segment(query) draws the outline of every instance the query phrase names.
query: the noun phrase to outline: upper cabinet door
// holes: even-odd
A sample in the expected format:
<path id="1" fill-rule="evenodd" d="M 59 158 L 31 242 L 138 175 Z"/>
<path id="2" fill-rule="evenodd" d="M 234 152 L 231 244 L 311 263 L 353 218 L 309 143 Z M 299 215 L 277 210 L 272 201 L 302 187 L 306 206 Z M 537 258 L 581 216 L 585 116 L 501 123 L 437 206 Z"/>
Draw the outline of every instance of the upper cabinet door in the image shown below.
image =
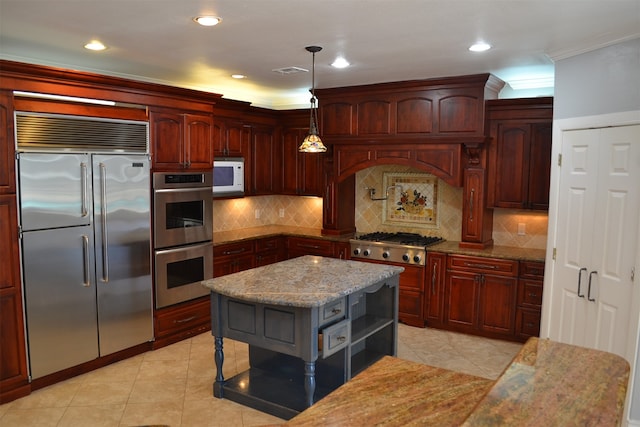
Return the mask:
<path id="1" fill-rule="evenodd" d="M 185 133 L 184 137 L 186 157 L 189 169 L 208 169 L 213 167 L 213 120 L 211 115 L 203 114 L 184 114 L 184 127 Z"/>
<path id="2" fill-rule="evenodd" d="M 15 178 L 14 174 L 15 164 L 14 156 L 15 150 L 14 140 L 13 111 L 13 95 L 8 91 L 0 91 L 0 194 L 11 193 L 15 193 Z"/>
<path id="3" fill-rule="evenodd" d="M 185 156 L 182 139 L 184 133 L 182 116 L 176 112 L 162 112 L 150 111 L 150 136 L 152 153 L 153 167 L 160 169 L 181 169 L 185 162 Z"/>
<path id="4" fill-rule="evenodd" d="M 213 143 L 214 139 L 213 118 L 208 114 L 202 114 L 182 113 L 178 111 L 150 111 L 150 135 L 152 151 L 153 169 L 171 170 L 208 169 L 213 167 Z"/>

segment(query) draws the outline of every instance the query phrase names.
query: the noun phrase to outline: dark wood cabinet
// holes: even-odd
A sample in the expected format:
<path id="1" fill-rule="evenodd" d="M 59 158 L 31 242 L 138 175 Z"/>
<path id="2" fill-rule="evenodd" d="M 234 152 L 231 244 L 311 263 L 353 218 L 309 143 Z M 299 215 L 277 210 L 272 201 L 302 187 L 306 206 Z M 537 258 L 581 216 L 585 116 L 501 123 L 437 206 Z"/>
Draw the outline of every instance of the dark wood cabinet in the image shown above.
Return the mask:
<path id="1" fill-rule="evenodd" d="M 298 148 L 308 132 L 308 128 L 284 128 L 282 131 L 282 159 L 281 194 L 317 196 L 322 196 L 323 188 L 323 173 L 322 168 L 324 153 L 299 153 Z"/>
<path id="2" fill-rule="evenodd" d="M 164 110 L 151 110 L 149 115 L 152 162 L 153 169 L 166 170 L 210 169 L 213 165 L 213 119 L 210 114 L 186 113 L 162 109 Z"/>
<path id="3" fill-rule="evenodd" d="M 251 152 L 248 166 L 250 171 L 250 183 L 249 188 L 245 188 L 245 193 L 252 195 L 257 195 L 276 194 L 279 192 L 280 176 L 280 166 L 279 155 L 281 147 L 276 142 L 273 128 L 264 126 L 253 126 L 251 129 Z"/>
<path id="4" fill-rule="evenodd" d="M 496 98 L 504 83 L 490 74 L 380 84 L 316 90 L 320 103 L 320 134 L 332 141 L 346 138 L 351 139 L 387 139 L 390 144 L 398 144 L 398 139 L 422 137 L 484 136 L 484 99 Z"/>
<path id="5" fill-rule="evenodd" d="M 30 394 L 30 386 L 28 380 L 27 363 L 24 330 L 20 270 L 17 212 L 17 202 L 15 194 L 0 194 L 0 234 L 2 241 L 0 245 L 0 404 Z"/>
<path id="6" fill-rule="evenodd" d="M 424 312 L 424 319 L 428 327 L 437 326 L 442 326 L 444 319 L 444 291 L 446 267 L 446 253 L 431 252 L 427 252 L 424 293 L 424 301 L 425 305 Z"/>
<path id="7" fill-rule="evenodd" d="M 275 263 L 284 260 L 286 257 L 286 239 L 281 236 L 276 236 L 274 237 L 269 237 L 257 239 L 255 242 L 255 266 L 257 267 Z"/>
<path id="8" fill-rule="evenodd" d="M 289 259 L 306 255 L 313 255 L 327 257 L 334 257 L 334 242 L 329 240 L 301 237 L 288 237 L 287 242 L 287 258 Z"/>
<path id="9" fill-rule="evenodd" d="M 463 199 L 462 222 L 462 229 L 460 246 L 470 248 L 483 248 L 492 244 L 493 214 L 491 210 L 486 207 L 486 171 L 482 168 L 471 167 L 465 169 L 464 174 Z"/>
<path id="10" fill-rule="evenodd" d="M 552 131 L 552 117 L 553 111 L 552 98 L 531 98 L 533 99 L 495 100 L 487 102 L 488 129 L 491 137 L 489 148 L 487 202 L 489 206 L 502 208 L 548 210 L 550 175 Z"/>
<path id="11" fill-rule="evenodd" d="M 155 340 L 152 347 L 155 349 L 174 343 L 210 330 L 211 326 L 210 307 L 210 299 L 208 295 L 194 300 L 154 311 L 154 324 Z"/>
<path id="12" fill-rule="evenodd" d="M 449 329 L 497 338 L 513 339 L 515 332 L 516 308 L 516 294 L 518 279 L 518 262 L 513 260 L 474 257 L 463 255 L 448 255 L 447 260 L 447 265 L 445 297 L 445 321 Z"/>
<path id="13" fill-rule="evenodd" d="M 3 90 L 0 93 L 0 194 L 15 193 L 16 189 L 15 184 L 15 146 L 14 142 L 13 97 L 12 92 Z"/>
<path id="14" fill-rule="evenodd" d="M 213 126 L 213 148 L 215 157 L 244 157 L 248 153 L 250 144 L 251 132 L 250 126 L 239 120 L 222 118 L 215 116 Z"/>
<path id="15" fill-rule="evenodd" d="M 255 267 L 255 253 L 253 240 L 237 242 L 214 246 L 213 251 L 213 276 L 217 277 L 249 269 Z"/>
<path id="16" fill-rule="evenodd" d="M 543 293 L 544 262 L 525 261 L 521 261 L 518 285 L 517 298 L 516 337 L 524 342 L 529 338 L 533 336 L 539 336 L 540 329 L 542 297 Z"/>

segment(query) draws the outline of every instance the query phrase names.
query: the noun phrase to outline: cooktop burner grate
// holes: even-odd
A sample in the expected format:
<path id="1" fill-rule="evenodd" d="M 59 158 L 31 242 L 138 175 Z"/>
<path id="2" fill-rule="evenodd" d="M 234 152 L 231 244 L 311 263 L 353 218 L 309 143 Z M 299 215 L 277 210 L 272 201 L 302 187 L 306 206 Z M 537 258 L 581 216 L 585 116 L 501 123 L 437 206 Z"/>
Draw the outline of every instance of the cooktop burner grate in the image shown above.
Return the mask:
<path id="1" fill-rule="evenodd" d="M 428 246 L 444 240 L 440 237 L 430 236 L 425 236 L 414 233 L 407 233 L 401 232 L 397 233 L 385 232 L 374 232 L 361 235 L 356 237 L 357 240 L 371 241 L 376 242 L 386 242 L 414 246 Z"/>

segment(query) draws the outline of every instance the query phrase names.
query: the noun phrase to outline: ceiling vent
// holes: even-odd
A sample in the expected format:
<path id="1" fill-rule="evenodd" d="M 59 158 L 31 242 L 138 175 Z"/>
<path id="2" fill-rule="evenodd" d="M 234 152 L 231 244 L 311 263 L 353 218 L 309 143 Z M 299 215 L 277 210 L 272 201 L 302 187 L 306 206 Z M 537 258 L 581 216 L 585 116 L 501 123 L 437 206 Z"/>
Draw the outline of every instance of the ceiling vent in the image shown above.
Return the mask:
<path id="1" fill-rule="evenodd" d="M 303 68 L 292 66 L 291 67 L 287 67 L 275 69 L 271 70 L 274 72 L 279 73 L 284 75 L 304 72 L 308 72 L 309 70 Z"/>

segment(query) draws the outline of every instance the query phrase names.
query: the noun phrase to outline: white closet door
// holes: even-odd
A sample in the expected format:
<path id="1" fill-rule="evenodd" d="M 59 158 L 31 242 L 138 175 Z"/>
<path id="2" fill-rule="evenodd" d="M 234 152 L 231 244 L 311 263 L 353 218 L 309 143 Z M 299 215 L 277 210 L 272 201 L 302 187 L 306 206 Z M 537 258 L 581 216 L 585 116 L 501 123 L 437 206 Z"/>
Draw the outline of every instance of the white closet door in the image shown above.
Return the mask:
<path id="1" fill-rule="evenodd" d="M 555 267 L 553 281 L 550 338 L 559 341 L 609 351 L 626 357 L 632 290 L 631 276 L 638 247 L 636 240 L 640 205 L 640 126 L 621 126 L 623 127 L 564 131 L 562 135 L 562 164 L 560 174 Z"/>

